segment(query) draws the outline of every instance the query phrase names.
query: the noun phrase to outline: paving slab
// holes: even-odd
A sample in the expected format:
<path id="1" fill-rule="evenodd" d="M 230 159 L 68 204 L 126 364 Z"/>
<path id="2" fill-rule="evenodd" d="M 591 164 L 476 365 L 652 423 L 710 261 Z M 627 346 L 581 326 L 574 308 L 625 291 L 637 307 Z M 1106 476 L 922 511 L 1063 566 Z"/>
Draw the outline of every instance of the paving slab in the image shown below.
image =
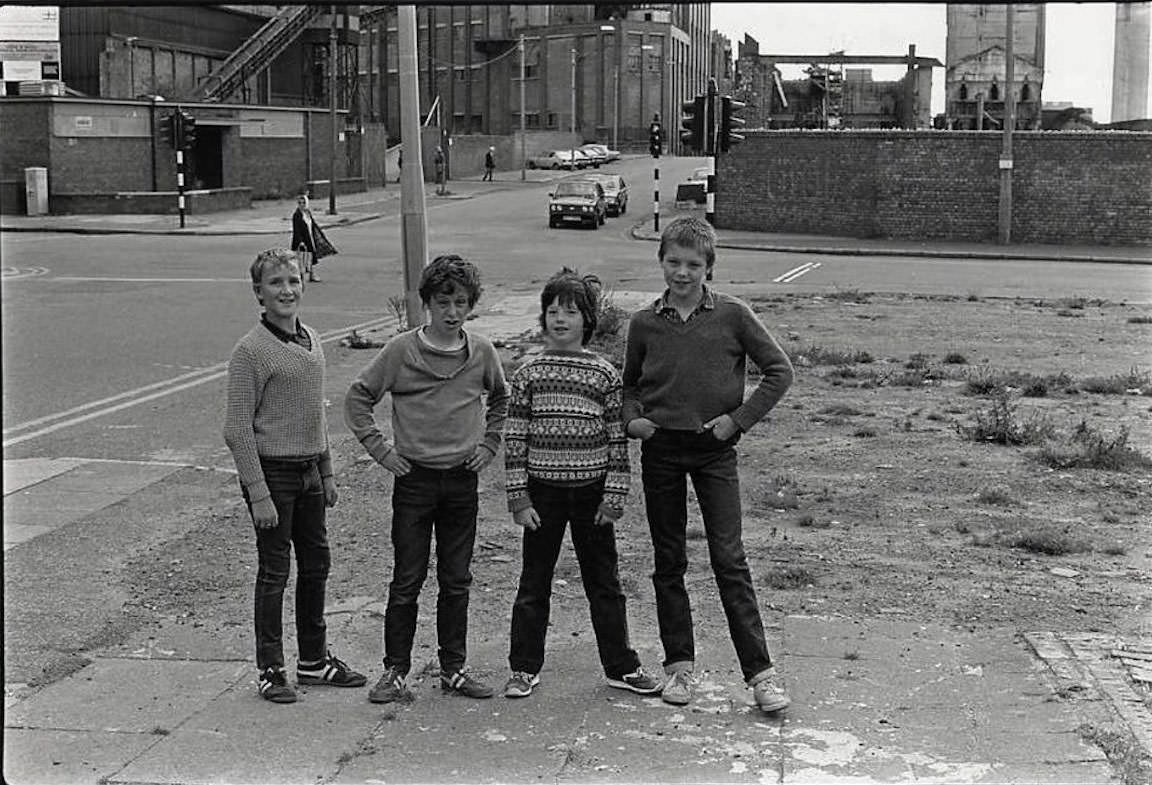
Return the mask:
<path id="1" fill-rule="evenodd" d="M 84 459 L 72 458 L 30 458 L 28 459 L 7 459 L 3 461 L 3 492 L 5 496 L 68 471 L 84 463 Z"/>
<path id="2" fill-rule="evenodd" d="M 8 783 L 34 783 L 38 785 L 103 785 L 128 763 L 161 738 L 155 734 L 22 728 L 6 728 L 4 735 L 4 781 Z"/>
<path id="3" fill-rule="evenodd" d="M 380 721 L 380 711 L 367 701 L 364 689 L 310 688 L 296 704 L 274 705 L 259 698 L 254 687 L 255 672 L 246 665 L 244 674 L 202 709 L 120 771 L 115 781 L 193 785 L 200 783 L 276 783 L 280 785 L 309 784 L 327 779 L 337 771 L 341 759 L 354 753 L 360 742 Z"/>
<path id="4" fill-rule="evenodd" d="M 243 663 L 131 659 L 97 659 L 79 671 L 47 687 L 32 697 L 9 708 L 5 714 L 5 728 L 24 728 L 135 733 L 172 730 L 205 708 L 215 696 L 235 682 L 249 666 Z"/>

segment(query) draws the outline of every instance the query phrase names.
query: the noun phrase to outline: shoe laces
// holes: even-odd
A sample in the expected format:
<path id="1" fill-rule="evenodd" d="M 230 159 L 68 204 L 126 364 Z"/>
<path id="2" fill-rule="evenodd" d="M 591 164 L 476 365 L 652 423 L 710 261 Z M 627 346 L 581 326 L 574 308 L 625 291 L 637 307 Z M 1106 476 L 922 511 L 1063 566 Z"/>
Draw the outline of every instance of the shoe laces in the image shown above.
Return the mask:
<path id="1" fill-rule="evenodd" d="M 260 677 L 260 680 L 276 685 L 285 685 L 287 682 L 285 672 L 281 669 L 270 667 L 265 668 Z"/>
<path id="2" fill-rule="evenodd" d="M 672 673 L 669 680 L 669 686 L 680 686 L 689 690 L 694 686 L 694 678 L 691 672 L 687 670 L 682 670 Z"/>
<path id="3" fill-rule="evenodd" d="M 349 669 L 346 663 L 338 658 L 329 650 L 327 654 L 326 660 L 328 664 L 340 671 L 348 671 Z"/>

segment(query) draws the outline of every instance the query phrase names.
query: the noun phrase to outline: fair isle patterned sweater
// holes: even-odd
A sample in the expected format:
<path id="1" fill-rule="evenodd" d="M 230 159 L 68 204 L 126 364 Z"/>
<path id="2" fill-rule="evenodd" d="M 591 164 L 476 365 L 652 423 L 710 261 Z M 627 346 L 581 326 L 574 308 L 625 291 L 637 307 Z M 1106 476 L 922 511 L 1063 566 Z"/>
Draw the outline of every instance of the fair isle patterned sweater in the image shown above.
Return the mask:
<path id="1" fill-rule="evenodd" d="M 527 362 L 516 371 L 511 381 L 511 395 L 504 436 L 508 503 L 510 512 L 518 512 L 532 506 L 527 489 L 529 477 L 549 484 L 577 486 L 605 479 L 605 496 L 600 508 L 612 518 L 620 517 L 631 485 L 628 447 L 621 420 L 622 384 L 618 371 L 604 358 L 587 351 L 556 351 L 548 350 Z"/>

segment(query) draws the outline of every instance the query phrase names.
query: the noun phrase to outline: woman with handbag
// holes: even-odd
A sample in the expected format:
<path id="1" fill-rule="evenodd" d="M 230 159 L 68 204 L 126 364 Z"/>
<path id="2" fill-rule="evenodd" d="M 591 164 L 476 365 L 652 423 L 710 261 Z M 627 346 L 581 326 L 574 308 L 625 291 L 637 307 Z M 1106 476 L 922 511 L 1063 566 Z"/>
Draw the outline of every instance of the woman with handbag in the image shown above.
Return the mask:
<path id="1" fill-rule="evenodd" d="M 314 267 L 322 258 L 338 253 L 314 219 L 310 209 L 308 195 L 303 193 L 297 196 L 297 207 L 292 216 L 293 230 L 291 248 L 298 253 L 301 263 L 301 272 L 307 276 L 309 282 L 321 282 L 314 272 Z"/>

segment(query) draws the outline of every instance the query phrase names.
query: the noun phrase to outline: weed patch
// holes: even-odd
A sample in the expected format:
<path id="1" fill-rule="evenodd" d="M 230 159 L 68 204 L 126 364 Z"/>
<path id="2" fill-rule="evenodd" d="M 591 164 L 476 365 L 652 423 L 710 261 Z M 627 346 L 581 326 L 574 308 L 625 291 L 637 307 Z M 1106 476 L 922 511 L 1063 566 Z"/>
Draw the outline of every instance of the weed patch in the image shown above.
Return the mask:
<path id="1" fill-rule="evenodd" d="M 1037 459 L 1048 467 L 1061 469 L 1082 468 L 1112 471 L 1125 471 L 1152 467 L 1152 459 L 1129 446 L 1129 427 L 1123 426 L 1115 437 L 1105 435 L 1082 420 L 1065 444 L 1047 444 L 1037 453 Z"/>
<path id="2" fill-rule="evenodd" d="M 1055 430 L 1050 421 L 1042 414 L 1033 414 L 1023 420 L 1018 414 L 1016 405 L 1007 391 L 1002 391 L 997 393 L 991 405 L 983 411 L 976 413 L 974 425 L 956 425 L 958 433 L 964 438 L 974 441 L 1013 446 L 1041 444 L 1052 436 Z"/>
<path id="3" fill-rule="evenodd" d="M 788 590 L 801 588 L 815 584 L 815 579 L 811 572 L 805 567 L 793 565 L 769 568 L 763 575 L 763 582 L 772 589 Z"/>

